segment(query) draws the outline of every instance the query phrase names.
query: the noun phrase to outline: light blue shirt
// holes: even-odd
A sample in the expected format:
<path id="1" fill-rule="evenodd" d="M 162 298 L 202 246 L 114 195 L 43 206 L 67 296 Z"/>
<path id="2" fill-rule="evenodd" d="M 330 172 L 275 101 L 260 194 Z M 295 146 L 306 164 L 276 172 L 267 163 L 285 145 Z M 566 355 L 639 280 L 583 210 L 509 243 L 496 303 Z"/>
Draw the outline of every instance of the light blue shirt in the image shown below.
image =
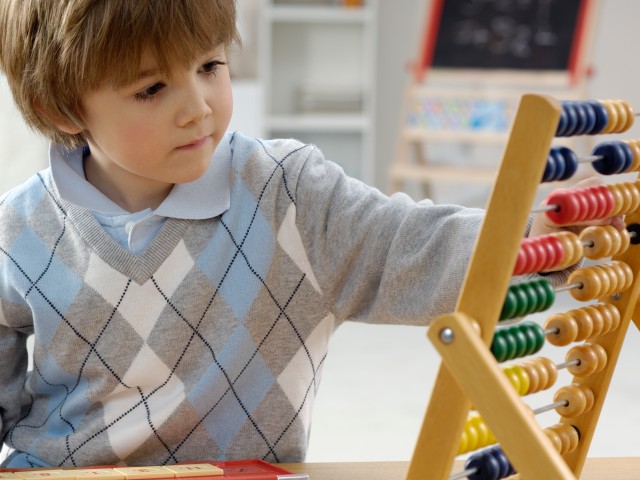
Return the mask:
<path id="1" fill-rule="evenodd" d="M 53 179 L 61 197 L 65 200 L 79 207 L 92 211 L 95 217 L 107 232 L 120 244 L 136 255 L 142 253 L 151 242 L 168 217 L 199 220 L 216 217 L 226 211 L 230 205 L 231 159 L 229 139 L 225 136 L 218 147 L 208 169 L 203 176 L 192 182 L 176 184 L 168 196 L 155 210 L 147 209 L 137 212 L 128 212 L 114 202 L 86 180 L 83 168 L 83 160 L 87 146 L 70 151 L 60 145 L 52 144 L 49 150 L 49 161 Z"/>

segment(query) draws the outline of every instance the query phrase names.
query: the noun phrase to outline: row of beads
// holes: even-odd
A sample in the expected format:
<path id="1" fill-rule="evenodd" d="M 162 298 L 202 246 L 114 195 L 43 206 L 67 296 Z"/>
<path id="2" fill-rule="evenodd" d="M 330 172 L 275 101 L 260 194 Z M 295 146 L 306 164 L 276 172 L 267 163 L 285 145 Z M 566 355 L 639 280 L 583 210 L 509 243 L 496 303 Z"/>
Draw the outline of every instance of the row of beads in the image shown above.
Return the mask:
<path id="1" fill-rule="evenodd" d="M 512 326 L 496 329 L 490 349 L 497 362 L 502 362 L 535 354 L 541 349 L 545 342 L 544 332 L 541 326 L 533 322 L 523 322 Z"/>
<path id="2" fill-rule="evenodd" d="M 557 371 L 558 367 L 545 357 L 540 357 L 504 367 L 503 371 L 519 395 L 524 396 L 552 388 L 557 378 Z M 585 377 L 602 370 L 606 366 L 607 360 L 606 352 L 601 345 L 593 343 L 584 343 L 573 347 L 568 352 L 565 358 L 566 362 L 561 366 L 577 377 Z"/>
<path id="3" fill-rule="evenodd" d="M 541 182 L 563 181 L 572 177 L 576 172 L 580 162 L 590 161 L 597 172 L 603 175 L 611 175 L 636 171 L 640 170 L 640 147 L 637 140 L 616 140 L 599 143 L 592 151 L 590 157 L 579 158 L 570 148 L 563 146 L 551 147 Z"/>
<path id="4" fill-rule="evenodd" d="M 596 337 L 600 335 L 609 333 L 617 329 L 621 320 L 619 311 L 613 304 L 607 303 L 600 303 L 593 305 L 587 306 L 551 315 L 545 322 L 544 329 L 552 332 L 546 334 L 546 338 L 552 345 L 559 346 L 565 346 L 571 343 L 587 339 Z"/>
<path id="5" fill-rule="evenodd" d="M 607 218 L 618 215 L 632 213 L 640 209 L 640 186 L 638 181 L 615 184 L 590 186 L 578 188 L 564 189 L 557 189 L 548 196 L 545 214 L 552 222 L 558 225 L 566 225 L 580 223 L 587 221 Z"/>
<path id="6" fill-rule="evenodd" d="M 605 296 L 623 292 L 629 289 L 633 281 L 633 272 L 630 266 L 620 261 L 613 261 L 608 264 L 601 264 L 579 269 L 570 274 L 565 289 L 569 289 L 572 297 L 579 301 L 589 301 Z M 555 299 L 555 290 L 548 280 L 542 278 L 514 284 L 509 286 L 499 319 L 504 320 L 512 319 L 547 310 L 553 303 Z"/>
<path id="7" fill-rule="evenodd" d="M 631 240 L 629 232 L 625 230 L 619 230 L 611 225 L 603 225 L 601 226 L 591 226 L 584 229 L 577 235 L 568 231 L 555 233 L 524 239 L 518 254 L 513 274 L 520 275 L 528 273 L 543 272 L 553 269 L 560 270 L 576 263 L 583 257 L 591 259 L 601 259 L 621 254 L 629 248 Z"/>
<path id="8" fill-rule="evenodd" d="M 560 270 L 576 263 L 583 257 L 591 259 L 600 259 L 618 255 L 626 251 L 629 247 L 631 239 L 628 230 L 621 231 L 610 225 L 587 227 L 577 235 L 568 231 L 560 232 L 523 239 L 519 250 L 514 268 L 513 275 L 521 275 L 529 273 L 544 272 L 552 269 Z"/>
<path id="9" fill-rule="evenodd" d="M 463 476 L 471 480 L 502 480 L 517 473 L 498 444 L 470 456 L 465 462 Z M 577 447 L 579 440 L 579 434 L 577 430 L 570 425 L 562 424 L 557 424 L 543 430 L 558 452 L 562 455 L 573 452 Z M 456 474 L 453 478 L 463 478 Z"/>
<path id="10" fill-rule="evenodd" d="M 577 288 L 571 288 L 570 293 L 577 301 L 588 301 L 611 294 L 623 292 L 630 288 L 633 282 L 633 271 L 630 266 L 623 262 L 619 261 L 613 261 L 608 264 L 603 264 L 582 268 L 573 272 L 569 275 L 568 282 L 569 286 L 577 286 Z"/>
<path id="11" fill-rule="evenodd" d="M 467 420 L 463 429 L 463 433 L 458 448 L 458 455 L 474 451 L 496 443 L 496 439 L 483 418 L 477 415 L 471 415 Z M 545 432 L 552 442 L 557 450 L 562 454 L 568 453 L 576 449 L 579 438 L 573 435 L 566 427 L 570 427 L 571 431 L 575 432 L 575 429 L 566 424 L 557 424 L 545 429 Z M 589 388 L 586 392 L 574 384 L 568 386 L 559 396 L 562 399 L 557 401 L 560 403 L 566 403 L 568 399 L 572 399 L 577 403 L 581 403 L 583 412 L 591 409 L 593 405 L 593 395 Z"/>
<path id="12" fill-rule="evenodd" d="M 518 393 L 522 396 L 530 395 L 542 391 L 550 389 L 556 382 L 558 375 L 558 368 L 549 358 L 543 357 L 536 357 L 505 368 L 507 377 Z"/>
<path id="13" fill-rule="evenodd" d="M 600 259 L 614 256 L 622 254 L 629 248 L 631 239 L 628 230 L 619 230 L 611 225 L 605 225 L 601 226 L 593 226 L 586 228 L 580 232 L 579 237 L 581 243 L 583 256 L 590 259 Z"/>
<path id="14" fill-rule="evenodd" d="M 545 339 L 555 346 L 565 346 L 569 344 L 612 332 L 618 328 L 621 320 L 619 310 L 611 303 L 599 303 L 551 315 L 545 322 L 544 329 L 535 322 L 523 322 L 513 325 L 496 329 L 490 348 L 493 355 L 499 363 L 535 354 L 543 347 Z"/>
<path id="15" fill-rule="evenodd" d="M 548 280 L 540 278 L 525 282 L 514 284 L 509 286 L 500 316 L 500 320 L 504 320 L 521 317 L 529 314 L 543 311 L 548 309 L 553 303 L 555 299 L 555 291 L 552 285 Z"/>
<path id="16" fill-rule="evenodd" d="M 633 125 L 635 118 L 635 113 L 628 102 L 621 100 L 607 100 L 597 101 L 591 100 L 589 101 L 563 101 L 561 114 L 556 133 L 557 137 L 580 135 L 591 135 L 605 133 L 620 133 L 626 131 Z"/>

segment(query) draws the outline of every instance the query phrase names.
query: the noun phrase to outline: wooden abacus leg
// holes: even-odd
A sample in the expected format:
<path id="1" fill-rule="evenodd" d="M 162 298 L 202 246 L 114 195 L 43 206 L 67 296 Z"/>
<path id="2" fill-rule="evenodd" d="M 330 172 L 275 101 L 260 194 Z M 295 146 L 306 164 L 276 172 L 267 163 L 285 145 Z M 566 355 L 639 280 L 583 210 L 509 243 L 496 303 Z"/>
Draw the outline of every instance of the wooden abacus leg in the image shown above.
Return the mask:
<path id="1" fill-rule="evenodd" d="M 492 430 L 516 470 L 522 472 L 530 472 L 535 471 L 539 478 L 550 479 L 574 479 L 573 474 L 547 436 L 538 426 L 531 411 L 524 406 L 515 390 L 502 373 L 486 346 L 472 326 L 473 320 L 461 312 L 440 317 L 429 327 L 428 336 L 440 354 L 447 367 Z M 493 374 L 481 376 L 477 375 L 478 369 Z"/>

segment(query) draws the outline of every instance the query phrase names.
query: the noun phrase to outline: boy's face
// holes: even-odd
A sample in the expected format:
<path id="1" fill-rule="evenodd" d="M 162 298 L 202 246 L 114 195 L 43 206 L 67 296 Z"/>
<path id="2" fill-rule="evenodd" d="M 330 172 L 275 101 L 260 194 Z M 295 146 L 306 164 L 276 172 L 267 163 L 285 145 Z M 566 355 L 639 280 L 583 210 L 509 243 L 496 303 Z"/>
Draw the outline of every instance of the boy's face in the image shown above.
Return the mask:
<path id="1" fill-rule="evenodd" d="M 232 113 L 232 93 L 224 46 L 219 46 L 206 53 L 190 69 L 175 68 L 170 78 L 158 73 L 155 59 L 149 55 L 142 58 L 139 80 L 130 85 L 117 89 L 107 85 L 86 95 L 82 102 L 82 112 L 86 128 L 84 132 L 92 153 L 85 163 L 85 173 L 89 181 L 110 198 L 130 212 L 158 206 L 176 183 L 190 182 L 200 177 L 208 168 L 214 151 L 225 133 Z"/>

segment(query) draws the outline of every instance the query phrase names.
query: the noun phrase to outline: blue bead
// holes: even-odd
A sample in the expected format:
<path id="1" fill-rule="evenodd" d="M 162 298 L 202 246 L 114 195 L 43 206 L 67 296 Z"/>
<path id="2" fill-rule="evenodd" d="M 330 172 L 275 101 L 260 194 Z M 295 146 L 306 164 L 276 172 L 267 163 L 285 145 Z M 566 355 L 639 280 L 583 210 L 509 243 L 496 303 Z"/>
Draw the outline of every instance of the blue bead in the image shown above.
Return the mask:
<path id="1" fill-rule="evenodd" d="M 594 113 L 596 117 L 596 121 L 593 129 L 588 134 L 597 134 L 603 131 L 609 122 L 609 117 L 608 113 L 606 109 L 600 102 L 593 100 L 585 102 L 593 108 Z"/>
<path id="2" fill-rule="evenodd" d="M 556 164 L 556 158 L 552 149 L 548 155 L 546 164 L 545 168 L 541 182 L 545 183 L 547 182 L 551 182 L 555 180 Z"/>
<path id="3" fill-rule="evenodd" d="M 559 146 L 561 147 L 556 147 L 558 154 L 562 156 L 564 165 L 564 171 L 561 175 L 557 175 L 557 179 L 563 181 L 568 179 L 572 177 L 576 172 L 579 164 L 577 155 L 569 148 L 564 146 Z"/>
<path id="4" fill-rule="evenodd" d="M 499 476 L 498 478 L 505 478 L 512 474 L 513 468 L 510 463 L 508 459 L 498 444 L 489 448 L 488 452 L 496 461 L 500 467 Z"/>
<path id="5" fill-rule="evenodd" d="M 563 105 L 563 110 L 566 111 L 567 119 L 567 126 L 563 132 L 563 136 L 572 136 L 576 130 L 578 126 L 578 115 L 574 105 L 575 102 L 567 101 Z"/>
<path id="6" fill-rule="evenodd" d="M 632 148 L 625 142 L 621 141 L 615 141 L 620 144 L 620 148 L 624 151 L 625 155 L 625 163 L 623 168 L 621 172 L 624 173 L 630 169 L 632 165 L 634 160 L 634 156 Z"/>
<path id="7" fill-rule="evenodd" d="M 600 156 L 604 157 L 600 160 L 593 161 L 593 168 L 599 173 L 603 175 L 614 175 L 622 172 L 626 162 L 626 155 L 624 150 L 614 142 L 604 142 L 597 145 L 592 151 L 592 155 Z"/>
<path id="8" fill-rule="evenodd" d="M 596 125 L 597 121 L 597 116 L 593 106 L 588 102 L 583 102 L 581 103 L 587 117 L 587 122 L 583 134 L 590 134 L 594 129 Z"/>
<path id="9" fill-rule="evenodd" d="M 558 125 L 555 136 L 560 137 L 564 136 L 564 131 L 565 133 L 568 123 L 568 117 L 564 107 L 563 107 L 561 111 Z"/>
<path id="10" fill-rule="evenodd" d="M 465 470 L 472 469 L 476 469 L 475 473 L 468 475 L 468 480 L 498 480 L 502 477 L 499 476 L 501 470 L 500 465 L 494 457 L 485 451 L 482 451 L 470 457 L 465 464 Z"/>
<path id="11" fill-rule="evenodd" d="M 573 105 L 574 112 L 576 113 L 576 125 L 572 135 L 576 136 L 585 134 L 588 130 L 587 129 L 589 121 L 588 117 L 587 110 L 584 105 L 584 102 L 574 102 Z"/>

